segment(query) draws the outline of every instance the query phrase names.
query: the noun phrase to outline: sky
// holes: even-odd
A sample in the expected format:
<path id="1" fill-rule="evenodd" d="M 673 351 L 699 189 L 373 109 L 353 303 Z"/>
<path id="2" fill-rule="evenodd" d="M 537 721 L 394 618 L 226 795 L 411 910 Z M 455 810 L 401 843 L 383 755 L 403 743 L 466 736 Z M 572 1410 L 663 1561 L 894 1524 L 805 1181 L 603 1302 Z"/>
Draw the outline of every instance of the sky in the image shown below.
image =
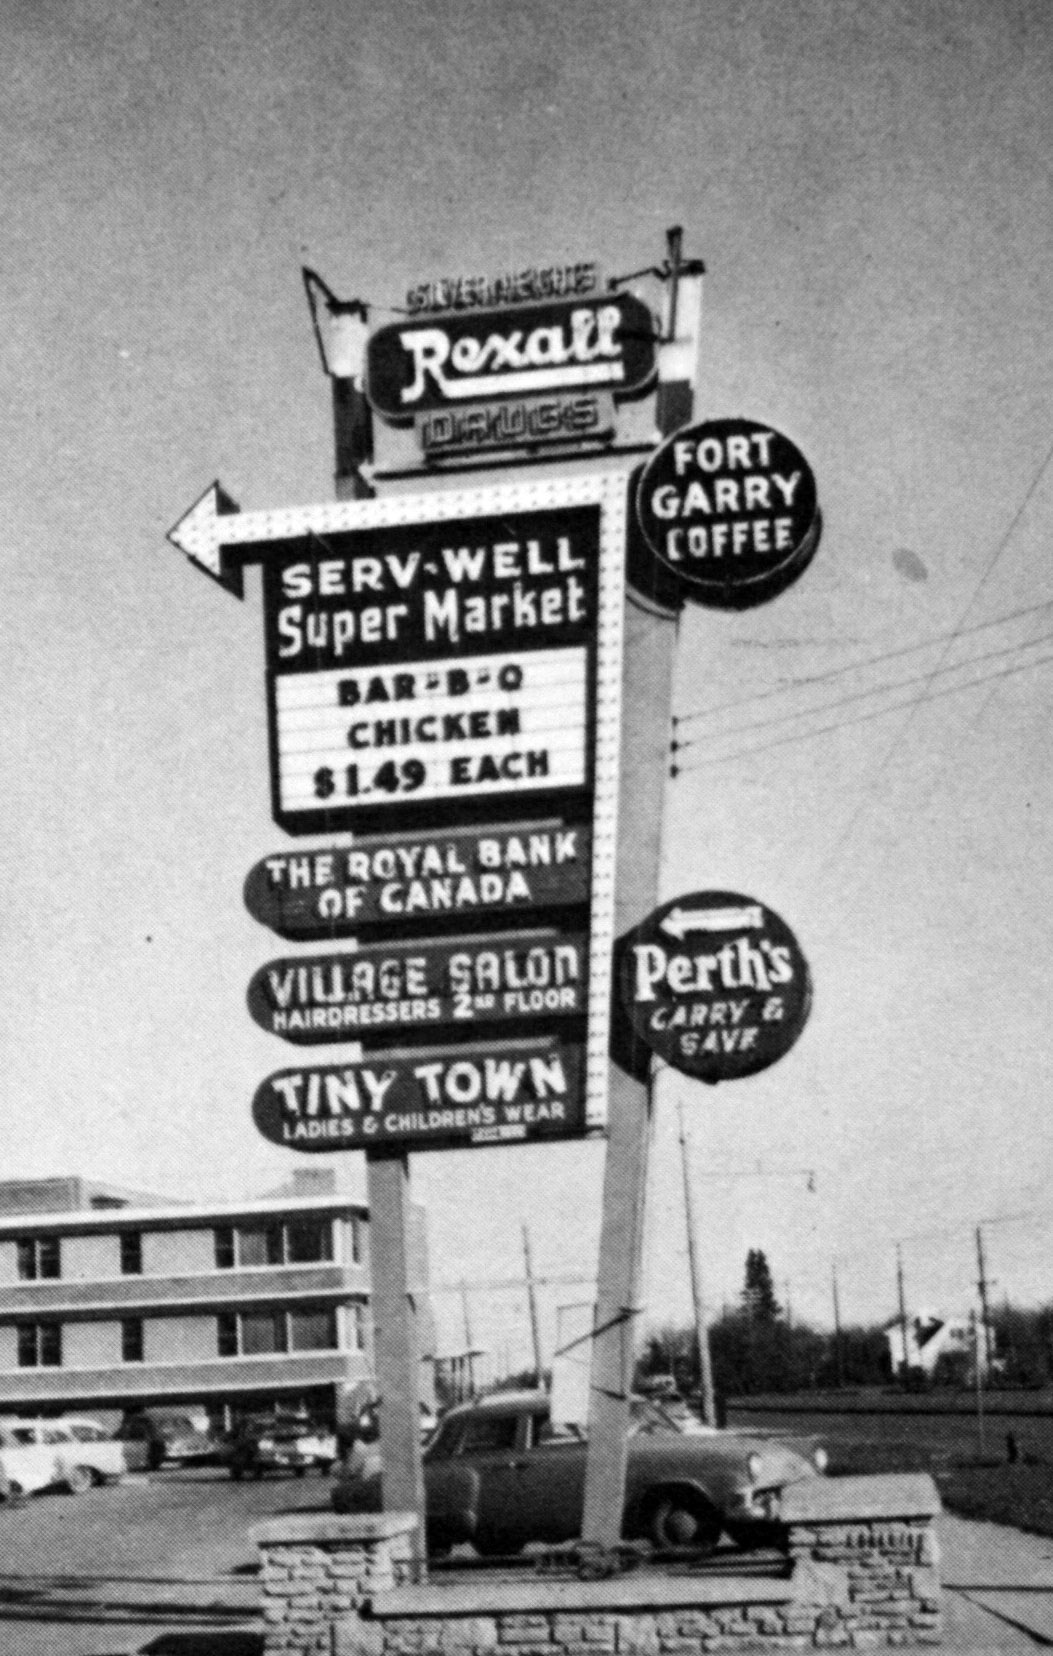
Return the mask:
<path id="1" fill-rule="evenodd" d="M 961 1312 L 976 1293 L 975 1227 L 982 1222 L 995 1298 L 1049 1300 L 1052 872 L 1048 849 L 1053 633 L 1050 293 L 1051 29 L 1042 0 L 657 0 L 436 0 L 427 7 L 299 0 L 37 0 L 0 9 L 5 87 L 0 112 L 6 230 L 0 248 L 0 464 L 6 573 L 0 628 L 6 706 L 0 852 L 6 926 L 0 978 L 6 1176 L 75 1172 L 189 1199 L 264 1191 L 288 1179 L 294 1156 L 262 1141 L 248 1114 L 255 1086 L 289 1056 L 248 1018 L 244 989 L 274 946 L 241 902 L 245 873 L 284 839 L 269 817 L 259 576 L 239 605 L 165 542 L 165 532 L 215 477 L 246 510 L 319 502 L 332 496 L 330 406 L 299 279 L 303 263 L 386 322 L 410 285 L 433 277 L 593 258 L 612 275 L 658 262 L 671 224 L 708 268 L 697 415 L 765 420 L 797 442 L 814 468 L 825 525 L 819 551 L 801 581 L 771 603 L 735 616 L 690 605 L 679 621 L 675 681 L 678 751 L 666 803 L 661 896 L 724 888 L 763 900 L 791 925 L 813 970 L 814 1009 L 794 1051 L 762 1075 L 714 1088 L 666 1077 L 656 1099 L 646 1256 L 646 1320 L 686 1320 L 690 1305 L 677 1133 L 682 1105 L 711 1302 L 735 1302 L 748 1248 L 763 1247 L 791 1313 L 830 1326 L 835 1271 L 845 1321 L 893 1316 L 897 1242 L 911 1305 Z M 414 1156 L 414 1192 L 427 1206 L 441 1336 L 462 1338 L 465 1282 L 474 1337 L 514 1365 L 530 1351 L 523 1290 L 491 1286 L 521 1276 L 524 1224 L 542 1287 L 545 1339 L 552 1346 L 557 1305 L 588 1298 L 596 1261 L 604 1146 L 568 1144 Z M 350 1189 L 365 1188 L 360 1157 L 329 1158 Z"/>

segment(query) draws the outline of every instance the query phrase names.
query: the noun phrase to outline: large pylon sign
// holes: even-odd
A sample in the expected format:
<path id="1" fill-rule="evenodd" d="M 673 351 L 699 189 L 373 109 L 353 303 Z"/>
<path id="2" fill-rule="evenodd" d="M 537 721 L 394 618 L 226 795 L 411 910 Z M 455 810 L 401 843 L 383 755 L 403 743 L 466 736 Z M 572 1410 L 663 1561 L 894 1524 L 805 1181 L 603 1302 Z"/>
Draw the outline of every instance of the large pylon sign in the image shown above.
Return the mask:
<path id="1" fill-rule="evenodd" d="M 272 856 L 252 871 L 245 896 L 256 916 L 292 938 L 342 937 L 359 945 L 352 954 L 273 961 L 253 978 L 249 1006 L 260 1025 L 284 1040 L 351 1047 L 324 1069 L 278 1072 L 258 1088 L 253 1114 L 263 1135 L 302 1150 L 508 1142 L 602 1130 L 606 1118 L 628 477 L 608 474 L 242 514 L 216 484 L 177 525 L 169 538 L 216 580 L 241 596 L 245 564 L 262 563 L 272 814 L 292 836 L 350 831 L 350 843 Z M 464 935 L 436 944 L 433 929 Z"/>

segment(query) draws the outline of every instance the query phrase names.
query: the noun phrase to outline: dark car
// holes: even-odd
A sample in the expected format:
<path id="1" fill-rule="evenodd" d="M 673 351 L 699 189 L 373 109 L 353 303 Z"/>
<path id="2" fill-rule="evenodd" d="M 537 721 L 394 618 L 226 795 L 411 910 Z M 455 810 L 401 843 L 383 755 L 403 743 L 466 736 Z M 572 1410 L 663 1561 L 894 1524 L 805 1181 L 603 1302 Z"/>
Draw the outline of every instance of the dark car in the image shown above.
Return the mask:
<path id="1" fill-rule="evenodd" d="M 547 1395 L 540 1392 L 502 1393 L 449 1411 L 423 1453 L 428 1550 L 439 1553 L 466 1541 L 486 1556 L 513 1553 L 530 1541 L 561 1543 L 581 1536 L 587 1442 L 581 1428 L 552 1423 Z M 778 1521 L 781 1490 L 789 1484 L 821 1474 L 826 1456 L 817 1446 L 702 1426 L 695 1420 L 674 1419 L 659 1403 L 635 1399 L 629 1447 L 623 1532 L 626 1538 L 646 1538 L 659 1548 L 713 1548 L 724 1531 L 742 1546 L 770 1545 L 782 1539 Z M 375 1446 L 356 1445 L 335 1480 L 331 1503 L 338 1512 L 375 1510 L 380 1501 L 380 1460 Z"/>
<path id="2" fill-rule="evenodd" d="M 133 1408 L 126 1412 L 115 1435 L 126 1442 L 145 1446 L 146 1463 L 149 1470 L 155 1470 L 166 1463 L 182 1465 L 214 1465 L 221 1455 L 223 1443 L 204 1413 L 196 1409 L 160 1408 Z"/>
<path id="3" fill-rule="evenodd" d="M 328 1427 L 295 1417 L 265 1416 L 244 1418 L 236 1426 L 227 1443 L 223 1457 L 234 1480 L 247 1476 L 260 1477 L 267 1471 L 286 1471 L 301 1477 L 309 1468 L 329 1473 L 337 1460 L 338 1450 L 336 1436 Z"/>

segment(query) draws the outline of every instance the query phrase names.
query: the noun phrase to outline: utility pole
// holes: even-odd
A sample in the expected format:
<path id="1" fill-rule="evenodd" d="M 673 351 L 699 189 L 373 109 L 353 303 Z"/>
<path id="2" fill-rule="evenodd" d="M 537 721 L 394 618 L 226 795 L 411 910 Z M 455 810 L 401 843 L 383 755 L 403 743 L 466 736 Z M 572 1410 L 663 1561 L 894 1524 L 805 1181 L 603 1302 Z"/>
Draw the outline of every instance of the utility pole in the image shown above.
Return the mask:
<path id="1" fill-rule="evenodd" d="M 899 1318 L 902 1341 L 902 1359 L 900 1367 L 900 1379 L 905 1385 L 909 1367 L 907 1349 L 908 1326 L 905 1295 L 902 1250 L 902 1245 L 897 1242 L 896 1247 Z"/>
<path id="2" fill-rule="evenodd" d="M 683 1103 L 680 1099 L 678 1105 L 680 1144 L 689 1258 L 700 1381 L 703 1420 L 710 1426 L 717 1425 L 708 1323 L 701 1272 L 692 1184 L 689 1171 Z"/>
<path id="3" fill-rule="evenodd" d="M 536 1289 L 532 1269 L 529 1229 L 524 1222 L 522 1229 L 526 1282 L 534 1362 L 538 1387 L 543 1386 L 543 1362 Z"/>
<path id="4" fill-rule="evenodd" d="M 836 1261 L 832 1266 L 832 1284 L 834 1331 L 834 1347 L 836 1383 L 839 1389 L 843 1388 L 845 1381 L 843 1341 L 840 1313 L 838 1277 L 837 1277 Z"/>
<path id="5" fill-rule="evenodd" d="M 975 1377 L 975 1387 L 979 1452 L 982 1457 L 986 1452 L 986 1435 L 984 1414 L 981 1353 L 981 1340 L 975 1308 L 970 1313 L 970 1320 L 972 1329 Z"/>
<path id="6" fill-rule="evenodd" d="M 984 1368 L 986 1375 L 990 1374 L 992 1358 L 989 1300 L 982 1227 L 977 1225 L 975 1234 L 978 1266 L 978 1288 L 981 1311 L 983 1336 Z M 977 1343 L 977 1358 L 978 1360 L 980 1347 Z"/>
<path id="7" fill-rule="evenodd" d="M 463 1279 L 460 1285 L 464 1331 L 466 1368 L 469 1394 L 474 1398 L 475 1392 L 474 1357 L 472 1326 L 470 1312 L 468 1284 Z"/>

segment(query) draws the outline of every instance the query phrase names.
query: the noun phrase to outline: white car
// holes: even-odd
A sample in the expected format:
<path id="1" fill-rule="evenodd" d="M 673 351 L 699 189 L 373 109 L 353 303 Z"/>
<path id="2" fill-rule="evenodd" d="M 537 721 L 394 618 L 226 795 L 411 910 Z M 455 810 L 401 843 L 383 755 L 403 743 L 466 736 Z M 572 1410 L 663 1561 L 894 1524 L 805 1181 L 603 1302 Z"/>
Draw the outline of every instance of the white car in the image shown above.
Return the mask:
<path id="1" fill-rule="evenodd" d="M 62 1487 L 72 1494 L 81 1494 L 94 1484 L 124 1475 L 128 1469 L 124 1446 L 110 1435 L 98 1422 L 82 1417 L 62 1417 L 52 1420 L 8 1419 L 1 1424 L 15 1450 L 37 1451 L 37 1461 L 26 1464 L 30 1477 L 37 1466 L 36 1482 L 28 1483 L 14 1471 L 5 1467 L 10 1482 L 17 1483 L 24 1493 L 52 1485 Z"/>
<path id="2" fill-rule="evenodd" d="M 117 1438 L 99 1422 L 89 1417 L 66 1415 L 47 1424 L 69 1434 L 77 1448 L 70 1451 L 70 1458 L 93 1474 L 93 1481 L 122 1478 L 131 1468 L 131 1459 L 135 1458 L 134 1447 Z"/>
<path id="3" fill-rule="evenodd" d="M 14 1420 L 0 1421 L 0 1472 L 6 1485 L 6 1494 L 10 1496 L 27 1495 L 57 1485 L 62 1479 L 57 1442 L 44 1442 L 35 1429 L 39 1423 Z"/>

